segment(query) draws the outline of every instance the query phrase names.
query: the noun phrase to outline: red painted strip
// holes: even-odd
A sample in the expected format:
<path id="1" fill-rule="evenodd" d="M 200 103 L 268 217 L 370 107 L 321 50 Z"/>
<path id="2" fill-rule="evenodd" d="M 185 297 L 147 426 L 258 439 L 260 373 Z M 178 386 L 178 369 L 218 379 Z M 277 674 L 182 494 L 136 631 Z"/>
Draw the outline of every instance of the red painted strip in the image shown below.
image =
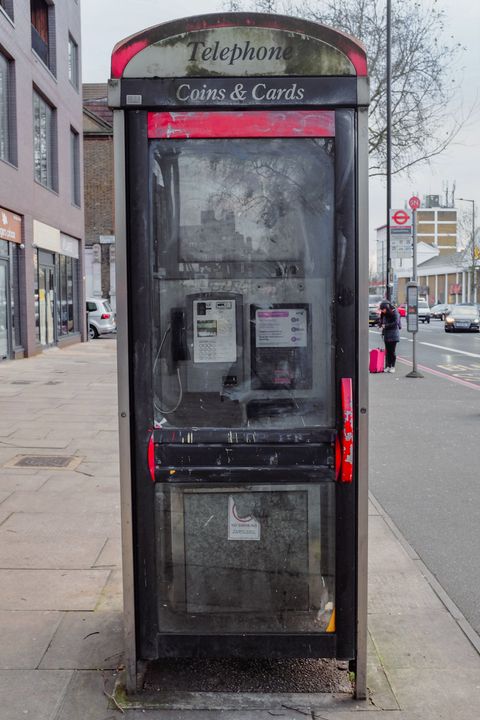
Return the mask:
<path id="1" fill-rule="evenodd" d="M 341 436 L 342 454 L 342 461 L 340 475 L 340 482 L 349 483 L 353 482 L 353 458 L 354 440 L 353 401 L 353 387 L 351 378 L 341 378 L 341 397 L 343 420 L 343 428 Z"/>
<path id="2" fill-rule="evenodd" d="M 421 365 L 417 363 L 417 367 L 422 371 L 450 381 L 475 390 L 480 391 L 480 385 L 462 379 L 441 371 L 430 368 L 426 366 Z M 397 360 L 403 364 L 411 366 L 412 362 L 411 360 L 397 356 Z"/>
<path id="3" fill-rule="evenodd" d="M 139 52 L 149 45 L 148 39 L 144 38 L 133 42 L 132 40 L 129 44 L 123 43 L 117 46 L 112 53 L 111 64 L 111 78 L 121 78 L 124 70 L 129 61 Z"/>
<path id="4" fill-rule="evenodd" d="M 337 482 L 339 479 L 342 461 L 342 448 L 339 436 L 337 435 L 335 442 L 335 475 Z"/>
<path id="5" fill-rule="evenodd" d="M 155 454 L 154 437 L 154 433 L 155 432 L 151 431 L 148 443 L 147 456 L 148 466 L 152 482 L 155 482 Z"/>
<path id="6" fill-rule="evenodd" d="M 230 111 L 228 112 L 148 112 L 148 135 L 149 139 L 216 138 L 281 137 L 335 137 L 335 116 L 333 111 L 254 111 L 238 112 Z"/>

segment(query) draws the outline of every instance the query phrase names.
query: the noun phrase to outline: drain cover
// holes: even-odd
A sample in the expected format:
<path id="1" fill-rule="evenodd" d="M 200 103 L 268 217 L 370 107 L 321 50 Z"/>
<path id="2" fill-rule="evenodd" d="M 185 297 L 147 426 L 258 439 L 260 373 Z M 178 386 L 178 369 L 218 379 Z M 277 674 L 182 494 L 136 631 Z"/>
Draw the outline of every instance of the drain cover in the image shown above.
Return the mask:
<path id="1" fill-rule="evenodd" d="M 40 468 L 57 469 L 73 469 L 81 462 L 82 458 L 75 456 L 45 455 L 19 455 L 8 462 L 5 466 L 8 467 Z"/>

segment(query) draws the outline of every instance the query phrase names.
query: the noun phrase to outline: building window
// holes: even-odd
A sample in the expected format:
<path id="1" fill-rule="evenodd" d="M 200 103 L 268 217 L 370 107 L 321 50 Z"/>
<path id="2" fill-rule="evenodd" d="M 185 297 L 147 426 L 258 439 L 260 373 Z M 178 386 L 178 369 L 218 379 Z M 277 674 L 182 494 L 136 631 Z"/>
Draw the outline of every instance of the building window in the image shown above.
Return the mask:
<path id="1" fill-rule="evenodd" d="M 34 176 L 36 181 L 42 185 L 52 190 L 57 190 L 56 165 L 56 122 L 55 109 L 41 97 L 38 93 L 34 91 L 33 96 L 34 140 Z"/>
<path id="2" fill-rule="evenodd" d="M 32 48 L 39 57 L 50 70 L 55 75 L 55 26 L 54 5 L 49 3 L 45 0 L 30 0 L 31 18 Z"/>
<path id="3" fill-rule="evenodd" d="M 13 0 L 0 0 L 0 7 L 13 22 L 14 18 L 13 5 Z"/>
<path id="4" fill-rule="evenodd" d="M 0 52 L 0 159 L 16 165 L 15 112 L 14 63 L 8 58 Z"/>
<path id="5" fill-rule="evenodd" d="M 68 42 L 68 76 L 71 83 L 77 90 L 79 86 L 79 64 L 78 45 L 75 41 L 71 35 L 69 35 Z"/>
<path id="6" fill-rule="evenodd" d="M 76 305 L 76 301 L 77 285 L 76 281 L 78 270 L 78 260 L 68 256 L 62 255 L 57 255 L 58 280 L 57 289 L 57 332 L 59 337 L 67 335 L 77 331 L 78 321 L 77 319 L 78 315 Z"/>
<path id="7" fill-rule="evenodd" d="M 73 204 L 79 207 L 81 203 L 80 198 L 80 160 L 79 135 L 72 127 L 70 130 L 70 144 L 71 166 L 71 200 Z"/>

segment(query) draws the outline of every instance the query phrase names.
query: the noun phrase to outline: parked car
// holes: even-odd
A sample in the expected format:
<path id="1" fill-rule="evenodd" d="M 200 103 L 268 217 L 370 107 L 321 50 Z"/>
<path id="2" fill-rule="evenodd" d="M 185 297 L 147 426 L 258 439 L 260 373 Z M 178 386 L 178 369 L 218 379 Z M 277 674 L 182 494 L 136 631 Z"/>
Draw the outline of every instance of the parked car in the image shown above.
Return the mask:
<path id="1" fill-rule="evenodd" d="M 380 303 L 384 298 L 380 295 L 369 295 L 369 326 L 374 326 L 380 324 L 380 312 L 379 307 Z"/>
<path id="2" fill-rule="evenodd" d="M 443 320 L 445 320 L 450 311 L 452 306 L 448 304 L 435 304 L 431 309 L 431 317 Z"/>
<path id="3" fill-rule="evenodd" d="M 480 332 L 480 316 L 479 307 L 475 305 L 460 304 L 452 307 L 445 320 L 445 332 L 453 332 L 459 330 L 475 332 Z"/>
<path id="4" fill-rule="evenodd" d="M 89 338 L 94 339 L 102 335 L 116 332 L 116 321 L 115 314 L 112 309 L 108 300 L 101 298 L 87 298 L 86 303 L 86 309 L 88 317 L 88 324 Z"/>
<path id="5" fill-rule="evenodd" d="M 418 300 L 418 316 L 419 320 L 423 323 L 427 322 L 429 325 L 431 317 L 431 313 L 430 308 L 426 300 Z"/>

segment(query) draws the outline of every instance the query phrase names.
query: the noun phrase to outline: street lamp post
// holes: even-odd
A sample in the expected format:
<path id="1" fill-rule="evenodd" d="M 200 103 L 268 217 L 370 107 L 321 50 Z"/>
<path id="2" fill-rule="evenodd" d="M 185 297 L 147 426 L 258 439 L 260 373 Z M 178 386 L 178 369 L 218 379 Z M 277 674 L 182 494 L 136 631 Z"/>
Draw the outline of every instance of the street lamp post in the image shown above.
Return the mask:
<path id="1" fill-rule="evenodd" d="M 473 302 L 477 304 L 477 276 L 476 260 L 475 233 L 475 200 L 471 199 L 462 198 L 458 198 L 460 201 L 472 203 L 472 234 L 471 247 L 472 269 L 472 280 Z"/>
<path id="2" fill-rule="evenodd" d="M 387 215 L 386 238 L 386 264 L 385 273 L 386 297 L 389 301 L 391 297 L 390 279 L 391 275 L 391 245 L 390 222 L 391 198 L 392 152 L 391 134 L 392 130 L 391 116 L 392 104 L 392 79 L 391 56 L 392 31 L 391 26 L 391 0 L 387 0 L 386 5 L 386 175 Z"/>

